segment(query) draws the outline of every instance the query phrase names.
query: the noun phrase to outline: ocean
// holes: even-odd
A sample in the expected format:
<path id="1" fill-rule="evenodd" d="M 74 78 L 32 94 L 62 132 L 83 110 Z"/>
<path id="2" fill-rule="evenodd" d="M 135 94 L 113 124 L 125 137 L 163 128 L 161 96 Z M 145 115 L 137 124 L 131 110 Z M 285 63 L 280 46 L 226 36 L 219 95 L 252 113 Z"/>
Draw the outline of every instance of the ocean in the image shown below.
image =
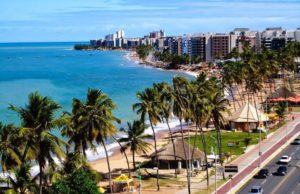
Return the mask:
<path id="1" fill-rule="evenodd" d="M 4 123 L 13 123 L 19 126 L 20 122 L 16 113 L 8 109 L 9 103 L 18 106 L 24 106 L 27 102 L 29 93 L 39 91 L 41 95 L 49 96 L 61 105 L 63 110 L 71 111 L 72 98 L 85 99 L 88 88 L 95 88 L 100 89 L 110 97 L 117 104 L 117 108 L 114 112 L 115 116 L 121 119 L 123 126 L 127 122 L 137 118 L 136 114 L 132 111 L 132 104 L 137 103 L 136 91 L 142 91 L 146 88 L 152 86 L 153 82 L 159 82 L 163 81 L 170 82 L 175 75 L 185 76 L 191 78 L 193 77 L 183 73 L 162 70 L 143 66 L 129 60 L 126 52 L 98 51 L 76 51 L 72 49 L 74 42 L 67 42 L 65 43 L 0 43 L 0 120 Z M 164 129 L 163 125 L 157 128 Z"/>

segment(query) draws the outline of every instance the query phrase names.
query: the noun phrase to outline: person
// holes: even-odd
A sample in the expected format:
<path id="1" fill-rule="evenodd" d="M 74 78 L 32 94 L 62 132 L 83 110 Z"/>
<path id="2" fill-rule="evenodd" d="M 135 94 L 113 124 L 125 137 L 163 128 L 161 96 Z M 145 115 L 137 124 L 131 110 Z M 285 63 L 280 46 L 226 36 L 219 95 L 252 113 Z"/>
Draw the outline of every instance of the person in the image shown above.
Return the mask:
<path id="1" fill-rule="evenodd" d="M 292 120 L 294 120 L 294 116 L 292 116 Z"/>

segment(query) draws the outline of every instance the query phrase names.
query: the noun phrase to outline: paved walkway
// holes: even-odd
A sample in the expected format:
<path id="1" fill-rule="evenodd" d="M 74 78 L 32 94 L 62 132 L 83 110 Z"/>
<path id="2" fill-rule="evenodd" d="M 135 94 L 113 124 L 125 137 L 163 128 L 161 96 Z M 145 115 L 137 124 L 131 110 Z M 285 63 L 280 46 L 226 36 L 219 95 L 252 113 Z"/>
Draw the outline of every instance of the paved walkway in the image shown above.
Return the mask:
<path id="1" fill-rule="evenodd" d="M 300 126 L 296 127 L 300 122 L 300 114 L 296 113 L 292 113 L 295 119 L 293 121 L 289 121 L 288 123 L 277 130 L 269 137 L 261 142 L 261 146 L 260 144 L 262 154 L 259 160 L 259 143 L 255 146 L 249 151 L 244 154 L 232 162 L 230 163 L 238 166 L 239 172 L 238 174 L 234 175 L 232 179 L 221 186 L 217 191 L 217 193 L 224 194 L 229 193 L 232 188 L 242 182 L 244 178 L 259 166 L 259 163 L 262 163 L 264 161 L 278 149 L 280 149 L 282 145 L 284 145 L 288 139 L 300 131 Z M 192 183 L 191 186 L 192 193 L 203 190 L 206 190 L 206 181 L 203 181 L 199 183 Z M 177 194 L 184 194 L 188 193 L 187 188 L 183 189 L 175 193 Z M 211 175 L 210 180 L 210 185 L 213 185 L 215 182 L 215 177 Z M 217 177 L 217 181 L 221 180 L 222 178 L 219 174 Z"/>

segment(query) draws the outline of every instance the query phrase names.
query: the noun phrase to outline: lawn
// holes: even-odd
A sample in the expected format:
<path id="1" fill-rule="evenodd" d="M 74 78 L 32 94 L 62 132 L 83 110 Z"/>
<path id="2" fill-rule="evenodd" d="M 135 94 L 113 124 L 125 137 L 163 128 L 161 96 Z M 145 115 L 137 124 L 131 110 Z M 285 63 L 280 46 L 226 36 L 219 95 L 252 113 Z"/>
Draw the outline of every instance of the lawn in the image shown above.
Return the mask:
<path id="1" fill-rule="evenodd" d="M 238 156 L 244 153 L 245 147 L 246 149 L 245 140 L 246 138 L 250 138 L 251 140 L 249 144 L 249 145 L 256 144 L 258 143 L 259 139 L 259 133 L 236 132 L 235 132 L 222 132 L 222 145 L 223 153 L 231 153 L 231 155 L 235 155 Z M 205 134 L 206 146 L 207 144 L 206 150 L 208 154 L 211 154 L 211 150 L 215 147 L 216 132 L 214 131 L 210 131 L 212 132 L 206 132 Z M 203 148 L 200 135 L 197 135 L 197 147 L 201 150 L 203 150 Z M 195 136 L 191 136 L 190 141 L 192 146 L 195 138 Z M 228 146 L 228 143 L 233 143 L 233 146 L 231 147 Z M 261 137 L 263 138 L 266 136 L 263 132 Z M 187 141 L 188 143 L 188 139 L 184 139 Z"/>
<path id="2" fill-rule="evenodd" d="M 202 190 L 196 193 L 197 194 L 202 194 L 213 193 L 215 190 L 215 184 L 211 184 L 208 189 Z M 221 180 L 217 181 L 217 185 L 216 183 L 217 188 L 224 184 L 227 180 L 228 179 L 224 180 Z"/>

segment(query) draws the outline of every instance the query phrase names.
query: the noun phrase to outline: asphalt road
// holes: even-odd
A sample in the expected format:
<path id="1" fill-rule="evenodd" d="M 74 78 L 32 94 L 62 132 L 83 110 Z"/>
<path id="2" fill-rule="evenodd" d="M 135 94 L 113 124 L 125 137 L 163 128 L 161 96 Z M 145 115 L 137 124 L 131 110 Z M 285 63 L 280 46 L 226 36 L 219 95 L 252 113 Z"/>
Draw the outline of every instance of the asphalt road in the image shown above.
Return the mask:
<path id="1" fill-rule="evenodd" d="M 290 145 L 277 155 L 272 161 L 262 168 L 265 168 L 269 170 L 269 176 L 265 179 L 259 179 L 253 178 L 240 190 L 239 194 L 247 194 L 250 190 L 252 186 L 257 185 L 263 187 L 264 193 L 281 194 L 300 194 L 300 145 Z M 272 173 L 275 172 L 279 166 L 277 163 L 282 155 L 288 155 L 292 157 L 291 162 L 287 165 L 288 173 L 284 176 L 275 176 L 277 175 Z"/>

